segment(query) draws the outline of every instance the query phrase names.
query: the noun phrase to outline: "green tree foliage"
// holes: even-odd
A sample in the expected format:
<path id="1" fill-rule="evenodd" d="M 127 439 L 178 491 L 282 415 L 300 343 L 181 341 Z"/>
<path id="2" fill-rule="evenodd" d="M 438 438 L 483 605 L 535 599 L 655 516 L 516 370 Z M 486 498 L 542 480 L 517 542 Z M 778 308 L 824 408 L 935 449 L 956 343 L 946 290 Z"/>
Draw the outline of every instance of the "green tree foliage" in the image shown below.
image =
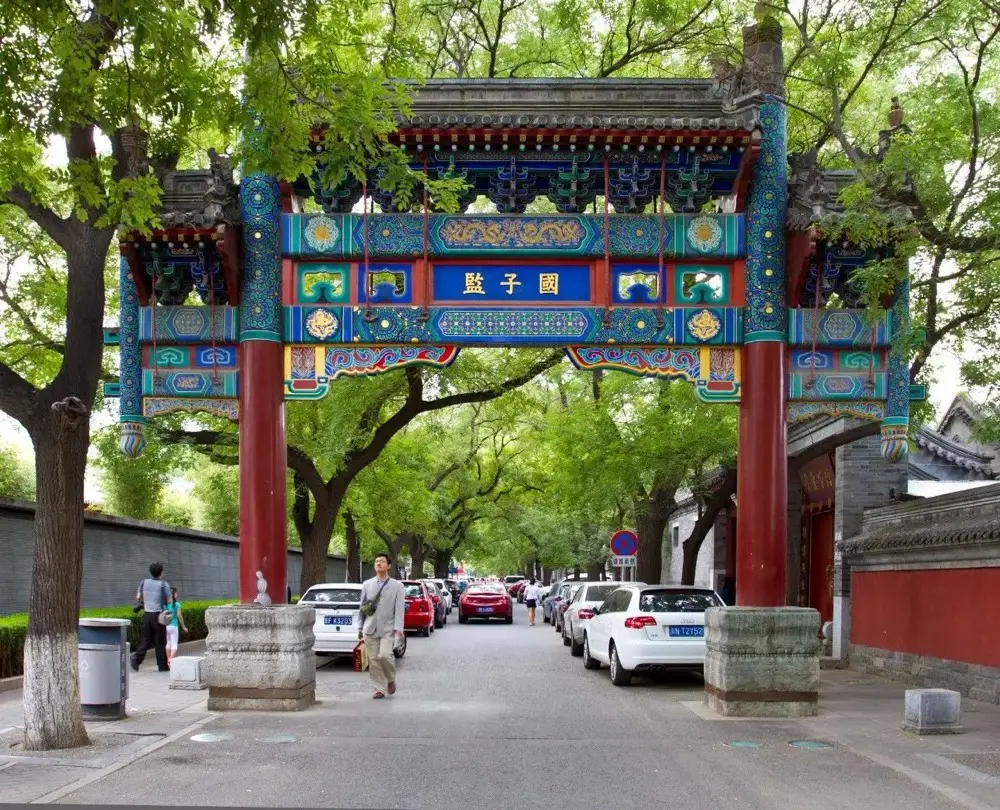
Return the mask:
<path id="1" fill-rule="evenodd" d="M 97 453 L 94 464 L 100 470 L 100 486 L 104 495 L 103 512 L 149 521 L 161 519 L 166 513 L 177 519 L 177 509 L 167 513 L 163 511 L 167 504 L 164 500 L 165 490 L 172 476 L 185 463 L 187 455 L 184 448 L 151 439 L 139 459 L 131 459 L 123 455 L 119 448 L 121 428 L 117 424 L 96 432 L 92 440 Z M 186 521 L 176 525 L 188 525 L 191 519 L 189 514 Z"/>
<path id="2" fill-rule="evenodd" d="M 0 446 L 0 496 L 26 500 L 33 500 L 35 495 L 35 486 L 33 465 L 27 461 L 12 447 Z"/>
<path id="3" fill-rule="evenodd" d="M 198 467 L 194 477 L 195 483 L 193 494 L 200 504 L 201 520 L 198 527 L 204 530 L 224 535 L 239 536 L 238 468 L 230 465 L 219 465 L 206 462 Z"/>

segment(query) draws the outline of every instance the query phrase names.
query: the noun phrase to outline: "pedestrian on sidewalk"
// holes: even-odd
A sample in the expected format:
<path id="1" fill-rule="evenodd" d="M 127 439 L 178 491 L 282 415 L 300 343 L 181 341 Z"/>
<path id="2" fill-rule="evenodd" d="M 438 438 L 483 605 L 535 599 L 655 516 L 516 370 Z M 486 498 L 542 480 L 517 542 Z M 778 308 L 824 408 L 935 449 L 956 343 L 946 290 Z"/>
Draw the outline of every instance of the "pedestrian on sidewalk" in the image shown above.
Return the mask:
<path id="1" fill-rule="evenodd" d="M 532 577 L 524 590 L 524 597 L 525 603 L 528 609 L 529 626 L 535 625 L 535 615 L 536 609 L 540 601 L 540 589 L 536 584 L 536 580 Z"/>
<path id="2" fill-rule="evenodd" d="M 132 670 L 138 671 L 150 647 L 154 648 L 158 669 L 162 672 L 169 671 L 166 650 L 166 625 L 170 623 L 168 615 L 163 622 L 161 616 L 170 600 L 169 584 L 162 580 L 163 565 L 155 561 L 149 568 L 150 577 L 142 580 L 137 591 L 136 600 L 141 603 L 144 611 L 142 622 L 140 643 L 131 660 Z"/>
<path id="3" fill-rule="evenodd" d="M 166 651 L 168 669 L 177 650 L 179 639 L 179 635 L 181 628 L 186 634 L 188 631 L 183 619 L 182 606 L 178 599 L 178 587 L 171 587 L 171 600 L 167 608 L 172 617 L 170 624 L 166 626 Z"/>
<path id="4" fill-rule="evenodd" d="M 381 699 L 396 692 L 396 674 L 394 665 L 393 650 L 397 642 L 402 640 L 404 627 L 405 590 L 401 582 L 388 576 L 392 560 L 388 553 L 379 553 L 374 562 L 376 576 L 363 582 L 361 594 L 361 627 L 358 638 L 364 642 L 369 662 L 369 674 L 375 689 L 374 698 Z"/>

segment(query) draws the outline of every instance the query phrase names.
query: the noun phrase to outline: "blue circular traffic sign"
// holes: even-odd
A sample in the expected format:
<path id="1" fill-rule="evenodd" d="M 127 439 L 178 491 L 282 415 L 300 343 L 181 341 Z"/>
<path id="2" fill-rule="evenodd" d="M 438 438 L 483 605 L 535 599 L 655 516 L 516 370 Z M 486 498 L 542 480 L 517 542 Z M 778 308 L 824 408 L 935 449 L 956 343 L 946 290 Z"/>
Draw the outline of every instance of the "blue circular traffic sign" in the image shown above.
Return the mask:
<path id="1" fill-rule="evenodd" d="M 638 538 L 636 534 L 629 530 L 624 529 L 618 531 L 612 535 L 610 543 L 611 552 L 615 555 L 622 556 L 632 556 L 636 554 L 638 547 Z"/>

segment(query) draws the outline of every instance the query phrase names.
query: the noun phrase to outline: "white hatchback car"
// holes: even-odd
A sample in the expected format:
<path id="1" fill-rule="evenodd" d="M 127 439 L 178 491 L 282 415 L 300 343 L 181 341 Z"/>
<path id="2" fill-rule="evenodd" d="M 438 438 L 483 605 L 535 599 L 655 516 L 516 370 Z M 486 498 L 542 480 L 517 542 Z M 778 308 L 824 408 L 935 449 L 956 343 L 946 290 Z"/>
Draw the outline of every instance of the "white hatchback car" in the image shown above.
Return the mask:
<path id="1" fill-rule="evenodd" d="M 563 644 L 570 647 L 572 655 L 579 656 L 583 654 L 585 631 L 594 615 L 594 610 L 602 604 L 612 593 L 620 588 L 623 583 L 617 582 L 585 582 L 577 586 L 572 599 L 561 619 L 561 633 Z M 634 583 L 640 585 L 645 583 Z"/>
<path id="2" fill-rule="evenodd" d="M 590 619 L 584 635 L 583 661 L 586 669 L 599 669 L 602 663 L 610 666 L 612 683 L 618 686 L 628 685 L 635 673 L 667 667 L 690 668 L 703 668 L 706 651 L 704 632 L 705 609 L 725 606 L 721 599 L 712 589 L 690 586 L 644 586 L 628 584 L 616 589 L 595 612 L 594 617 Z"/>
<path id="3" fill-rule="evenodd" d="M 361 583 L 324 583 L 311 586 L 299 600 L 298 605 L 313 607 L 315 612 L 313 651 L 320 655 L 351 655 L 358 643 Z M 396 658 L 401 658 L 406 652 L 406 636 L 399 642 L 393 652 Z"/>

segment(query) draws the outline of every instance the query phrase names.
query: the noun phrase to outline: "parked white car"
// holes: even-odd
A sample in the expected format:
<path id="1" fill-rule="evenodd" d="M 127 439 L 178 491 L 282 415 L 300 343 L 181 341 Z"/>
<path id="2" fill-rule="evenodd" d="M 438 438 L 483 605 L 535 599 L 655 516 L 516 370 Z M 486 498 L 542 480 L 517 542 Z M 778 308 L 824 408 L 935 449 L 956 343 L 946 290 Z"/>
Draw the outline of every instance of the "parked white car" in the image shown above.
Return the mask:
<path id="1" fill-rule="evenodd" d="M 355 646 L 358 642 L 361 583 L 324 583 L 311 586 L 298 602 L 299 605 L 309 606 L 315 608 L 315 618 L 314 629 L 315 639 L 313 651 L 320 654 L 352 654 Z"/>
<path id="2" fill-rule="evenodd" d="M 446 607 L 446 614 L 450 614 L 452 612 L 453 604 L 453 595 L 443 579 L 425 578 L 420 581 L 435 583 L 438 586 L 445 601 Z"/>
<path id="3" fill-rule="evenodd" d="M 579 656 L 583 655 L 585 631 L 594 615 L 594 610 L 602 604 L 612 593 L 620 588 L 622 583 L 618 582 L 586 582 L 578 586 L 569 605 L 561 618 L 561 633 L 563 644 L 570 647 L 572 655 Z M 639 586 L 645 583 L 634 583 Z"/>
<path id="4" fill-rule="evenodd" d="M 704 633 L 705 610 L 710 607 L 724 607 L 722 599 L 712 589 L 689 586 L 644 586 L 628 584 L 616 589 L 595 612 L 584 632 L 583 662 L 586 669 L 599 669 L 602 664 L 610 665 L 612 683 L 617 686 L 629 685 L 635 673 L 666 667 L 703 668 L 706 651 Z"/>

